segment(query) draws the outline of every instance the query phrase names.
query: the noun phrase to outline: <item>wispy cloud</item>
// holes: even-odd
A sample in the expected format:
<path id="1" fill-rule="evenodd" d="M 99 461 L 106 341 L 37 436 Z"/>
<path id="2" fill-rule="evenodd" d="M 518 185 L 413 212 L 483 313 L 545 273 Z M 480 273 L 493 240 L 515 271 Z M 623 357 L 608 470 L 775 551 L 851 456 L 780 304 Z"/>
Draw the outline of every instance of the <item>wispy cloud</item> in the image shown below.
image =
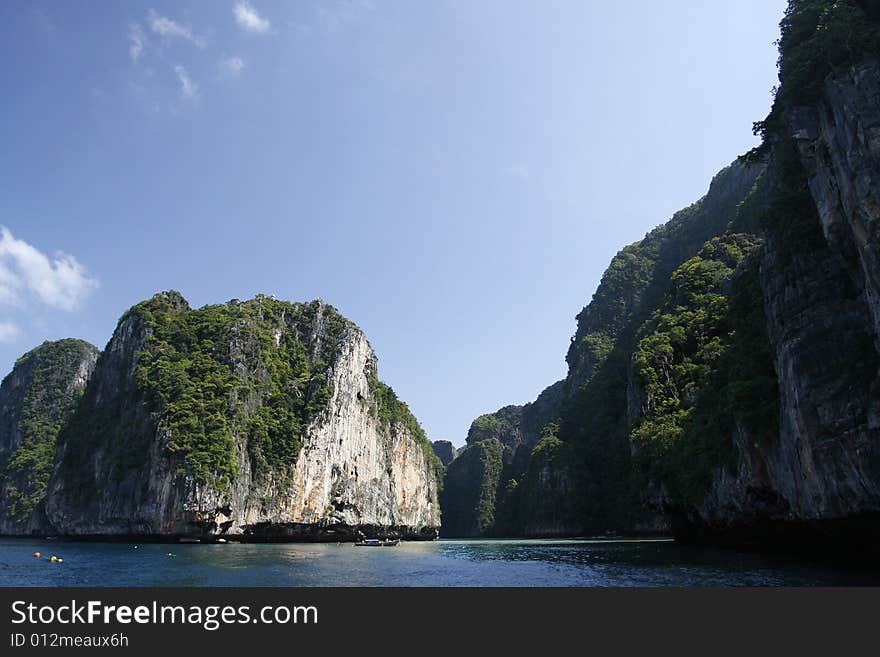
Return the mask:
<path id="1" fill-rule="evenodd" d="M 180 94 L 183 99 L 194 99 L 198 97 L 199 93 L 198 85 L 191 79 L 184 66 L 177 64 L 174 69 L 180 83 Z"/>
<path id="2" fill-rule="evenodd" d="M 160 15 L 152 9 L 148 12 L 148 20 L 151 31 L 161 36 L 168 38 L 180 38 L 190 42 L 200 48 L 205 47 L 205 41 L 204 37 L 195 34 L 189 27 L 183 26 L 171 19 Z"/>
<path id="3" fill-rule="evenodd" d="M 73 256 L 59 252 L 51 258 L 23 240 L 16 239 L 6 227 L 0 226 L 0 302 L 9 305 L 24 306 L 28 296 L 32 296 L 44 304 L 53 308 L 69 311 L 76 310 L 91 291 L 97 287 L 97 282 Z"/>
<path id="4" fill-rule="evenodd" d="M 11 305 L 16 306 L 21 305 L 21 300 L 19 294 L 20 289 L 22 286 L 20 281 L 18 275 L 5 265 L 2 259 L 0 259 L 0 305 Z"/>
<path id="5" fill-rule="evenodd" d="M 220 60 L 219 65 L 221 74 L 228 77 L 234 77 L 239 75 L 245 67 L 245 63 L 241 57 L 233 56 L 231 57 L 226 57 Z"/>
<path id="6" fill-rule="evenodd" d="M 270 27 L 270 21 L 260 15 L 254 7 L 244 0 L 239 0 L 234 7 L 234 13 L 236 21 L 241 28 L 247 31 L 255 33 L 264 33 L 268 31 Z"/>
<path id="7" fill-rule="evenodd" d="M 129 42 L 130 40 L 129 52 L 130 56 L 133 61 L 137 61 L 143 52 L 145 43 L 145 36 L 142 27 L 137 23 L 132 23 L 129 27 Z"/>
<path id="8" fill-rule="evenodd" d="M 10 342 L 17 338 L 21 333 L 21 331 L 17 325 L 8 321 L 0 321 L 0 342 Z"/>

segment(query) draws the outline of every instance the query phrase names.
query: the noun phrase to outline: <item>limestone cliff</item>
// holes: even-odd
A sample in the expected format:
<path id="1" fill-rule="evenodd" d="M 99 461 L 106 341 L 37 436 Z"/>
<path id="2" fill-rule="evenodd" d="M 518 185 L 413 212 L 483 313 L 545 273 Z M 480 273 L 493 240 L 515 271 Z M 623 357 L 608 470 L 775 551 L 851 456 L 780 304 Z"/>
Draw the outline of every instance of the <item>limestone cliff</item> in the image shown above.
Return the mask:
<path id="1" fill-rule="evenodd" d="M 754 543 L 831 544 L 857 548 L 880 545 L 880 305 L 880 62 L 880 18 L 874 2 L 791 0 L 781 25 L 779 83 L 770 116 L 754 125 L 764 144 L 716 177 L 707 197 L 614 258 L 590 304 L 582 311 L 568 356 L 569 372 L 557 414 L 529 455 L 528 465 L 516 485 L 520 534 L 536 535 L 603 531 L 674 531 L 679 539 Z"/>
<path id="2" fill-rule="evenodd" d="M 53 465 L 57 434 L 72 412 L 90 377 L 99 353 L 94 346 L 79 340 L 62 340 L 55 342 L 46 342 L 19 358 L 12 371 L 0 384 L 0 534 L 24 534 L 39 530 L 45 524 L 44 507 L 46 492 Z"/>
<path id="3" fill-rule="evenodd" d="M 880 66 L 876 58 L 880 37 L 877 16 L 863 13 L 855 3 L 836 3 L 816 13 L 816 3 L 792 1 L 785 18 L 780 46 L 780 87 L 771 115 L 758 126 L 765 133 L 764 150 L 769 160 L 769 197 L 762 224 L 767 243 L 754 263 L 759 283 L 754 302 L 761 304 L 778 385 L 778 411 L 773 431 L 759 437 L 754 429 L 738 422 L 730 433 L 732 460 L 718 465 L 704 497 L 696 504 L 666 503 L 680 538 L 747 543 L 786 542 L 869 550 L 880 539 L 880 404 L 877 386 L 880 364 L 878 349 L 878 227 L 880 220 Z"/>
<path id="4" fill-rule="evenodd" d="M 71 417 L 62 425 L 45 503 L 45 523 L 28 529 L 70 536 L 235 537 L 245 540 L 337 540 L 365 535 L 435 538 L 440 522 L 437 491 L 439 464 L 418 422 L 390 388 L 377 379 L 377 358 L 362 332 L 325 303 L 293 304 L 265 296 L 192 310 L 179 294 L 168 291 L 134 307 L 122 317 Z"/>
<path id="5" fill-rule="evenodd" d="M 742 430 L 734 438 L 737 449 L 736 468 L 721 470 L 704 502 L 675 518 L 682 537 L 743 542 L 810 539 L 824 542 L 851 539 L 865 546 L 875 544 L 880 532 L 880 403 L 877 386 L 880 363 L 878 352 L 878 276 L 877 243 L 880 208 L 880 64 L 871 58 L 828 76 L 815 103 L 784 108 L 784 127 L 771 155 L 779 169 L 787 156 L 800 165 L 813 207 L 799 217 L 811 223 L 798 228 L 802 239 L 794 242 L 782 226 L 770 231 L 760 266 L 760 280 L 775 368 L 779 379 L 780 410 L 778 432 L 771 441 L 758 441 Z"/>
<path id="6" fill-rule="evenodd" d="M 630 444 L 628 437 L 628 372 L 638 329 L 660 304 L 675 269 L 698 252 L 706 240 L 724 231 L 737 215 L 739 205 L 752 191 L 765 166 L 737 161 L 716 175 L 704 197 L 647 234 L 644 239 L 621 250 L 610 263 L 590 303 L 577 315 L 577 328 L 567 354 L 568 377 L 547 388 L 533 403 L 522 406 L 509 406 L 476 419 L 469 432 L 465 450 L 448 468 L 443 495 L 444 535 L 479 534 L 546 536 L 570 535 L 614 530 L 659 532 L 669 528 L 663 514 L 640 502 L 640 493 L 631 481 Z M 496 439 L 502 446 L 503 468 L 497 469 L 490 512 L 486 513 L 488 482 L 480 486 L 460 485 L 468 451 L 485 439 Z"/>
<path id="7" fill-rule="evenodd" d="M 442 535 L 453 537 L 491 535 L 513 535 L 521 533 L 522 505 L 528 501 L 522 499 L 520 486 L 529 466 L 531 452 L 541 437 L 542 430 L 558 416 L 564 385 L 560 381 L 544 390 L 535 401 L 522 406 L 510 405 L 475 419 L 469 430 L 465 446 L 448 466 L 440 501 L 444 516 Z"/>
<path id="8" fill-rule="evenodd" d="M 444 467 L 447 466 L 456 458 L 458 451 L 450 441 L 446 440 L 436 440 L 432 442 L 432 447 L 436 455 Z"/>

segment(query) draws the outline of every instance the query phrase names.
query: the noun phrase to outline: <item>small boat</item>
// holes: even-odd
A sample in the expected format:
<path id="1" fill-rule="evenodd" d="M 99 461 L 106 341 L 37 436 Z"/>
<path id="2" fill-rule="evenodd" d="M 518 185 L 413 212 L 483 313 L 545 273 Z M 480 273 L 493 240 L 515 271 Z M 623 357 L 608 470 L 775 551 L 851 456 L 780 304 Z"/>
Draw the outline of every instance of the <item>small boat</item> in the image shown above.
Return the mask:
<path id="1" fill-rule="evenodd" d="M 399 543 L 399 539 L 386 539 L 382 540 L 373 538 L 375 539 L 366 539 L 356 542 L 354 546 L 390 547 L 397 546 Z"/>
<path id="2" fill-rule="evenodd" d="M 179 539 L 179 543 L 199 543 L 202 541 L 201 540 L 197 538 L 186 537 L 182 537 Z"/>

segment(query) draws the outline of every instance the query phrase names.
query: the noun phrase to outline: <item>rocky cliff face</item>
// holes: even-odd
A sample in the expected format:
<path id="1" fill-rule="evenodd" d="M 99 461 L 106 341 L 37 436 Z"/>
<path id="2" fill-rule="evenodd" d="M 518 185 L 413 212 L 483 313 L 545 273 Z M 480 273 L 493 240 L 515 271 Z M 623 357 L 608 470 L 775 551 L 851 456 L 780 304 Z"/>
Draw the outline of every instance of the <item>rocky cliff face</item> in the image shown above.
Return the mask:
<path id="1" fill-rule="evenodd" d="M 874 59 L 827 78 L 822 97 L 815 107 L 793 109 L 788 118 L 815 203 L 826 244 L 796 260 L 786 272 L 775 266 L 776 249 L 771 249 L 764 265 L 767 305 L 784 399 L 780 443 L 804 470 L 784 492 L 796 516 L 809 519 L 842 517 L 880 511 L 880 398 L 877 386 L 880 325 L 880 143 L 880 64 Z"/>
<path id="2" fill-rule="evenodd" d="M 475 419 L 467 437 L 468 446 L 447 472 L 443 496 L 445 536 L 467 529 L 471 534 L 554 536 L 620 530 L 658 532 L 668 528 L 664 516 L 641 502 L 631 482 L 630 445 L 627 432 L 629 362 L 638 328 L 661 303 L 674 269 L 698 252 L 706 240 L 723 232 L 737 214 L 739 204 L 750 194 L 764 166 L 736 162 L 714 177 L 706 196 L 646 235 L 644 239 L 621 250 L 613 259 L 590 303 L 577 315 L 578 326 L 567 355 L 569 370 L 567 378 L 550 386 L 531 405 L 506 407 Z M 463 483 L 468 451 L 485 440 L 496 440 L 501 446 L 502 468 L 483 471 L 496 474 L 494 481 L 477 486 Z M 491 514 L 486 512 L 486 490 L 492 488 Z"/>
<path id="3" fill-rule="evenodd" d="M 432 441 L 432 446 L 435 453 L 444 467 L 447 466 L 456 458 L 458 451 L 450 441 L 444 440 Z"/>
<path id="4" fill-rule="evenodd" d="M 674 270 L 698 252 L 706 241 L 723 233 L 737 215 L 738 207 L 751 192 L 764 167 L 755 163 L 746 163 L 738 160 L 715 175 L 705 196 L 690 206 L 679 211 L 668 221 L 648 233 L 644 239 L 622 249 L 612 260 L 591 300 L 576 317 L 577 327 L 566 357 L 569 369 L 565 384 L 569 397 L 576 397 L 580 389 L 589 383 L 618 345 L 629 350 L 636 330 L 661 303 Z"/>
<path id="5" fill-rule="evenodd" d="M 515 488 L 520 501 L 518 533 L 544 535 L 602 530 L 673 531 L 680 539 L 767 543 L 793 541 L 801 547 L 830 539 L 854 547 L 876 545 L 880 534 L 880 353 L 878 233 L 880 214 L 880 16 L 871 2 L 790 0 L 780 39 L 780 84 L 770 116 L 755 125 L 765 144 L 717 176 L 705 198 L 617 255 L 590 303 L 581 313 L 568 355 L 569 371 L 554 422 L 544 429 Z"/>
<path id="6" fill-rule="evenodd" d="M 440 503 L 443 510 L 443 522 L 440 534 L 445 537 L 475 537 L 490 533 L 496 522 L 495 516 L 497 491 L 503 465 L 502 457 L 503 445 L 493 437 L 466 447 L 447 469 L 440 498 Z"/>
<path id="7" fill-rule="evenodd" d="M 44 506 L 46 491 L 53 464 L 57 434 L 72 412 L 94 368 L 99 352 L 94 346 L 80 340 L 61 340 L 56 342 L 47 342 L 22 356 L 0 386 L 0 494 L 0 534 L 27 534 L 45 525 Z"/>
<path id="8" fill-rule="evenodd" d="M 534 402 L 522 406 L 510 405 L 475 419 L 469 430 L 465 446 L 448 466 L 440 501 L 444 516 L 442 535 L 452 537 L 470 537 L 486 535 L 516 535 L 523 532 L 522 522 L 525 515 L 521 508 L 523 503 L 520 486 L 529 466 L 530 456 L 541 435 L 541 431 L 558 416 L 564 388 L 561 380 L 544 390 Z"/>
<path id="9" fill-rule="evenodd" d="M 779 382 L 780 410 L 778 433 L 771 442 L 761 445 L 742 432 L 735 437 L 739 468 L 722 472 L 701 507 L 679 520 L 682 535 L 736 541 L 767 541 L 810 536 L 812 540 L 852 538 L 873 543 L 880 532 L 880 416 L 877 299 L 878 289 L 877 234 L 880 208 L 880 67 L 872 58 L 828 77 L 815 104 L 790 108 L 784 118 L 814 206 L 809 215 L 814 231 L 811 237 L 794 246 L 772 230 L 760 265 L 763 299 Z M 774 159 L 782 158 L 783 143 L 774 148 Z"/>
<path id="10" fill-rule="evenodd" d="M 771 165 L 772 191 L 764 222 L 767 242 L 760 260 L 760 301 L 764 307 L 779 395 L 778 423 L 771 439 L 759 440 L 742 425 L 732 435 L 736 458 L 732 467 L 720 467 L 702 503 L 672 512 L 679 535 L 685 538 L 764 543 L 786 541 L 864 549 L 877 544 L 880 531 L 880 411 L 877 385 L 879 370 L 877 311 L 878 277 L 877 245 L 880 191 L 880 67 L 875 56 L 880 29 L 854 5 L 838 3 L 817 18 L 804 2 L 792 2 L 783 29 L 780 66 L 782 86 L 764 128 Z M 807 79 L 803 71 L 821 71 Z"/>
<path id="11" fill-rule="evenodd" d="M 249 540 L 337 540 L 365 535 L 435 538 L 440 522 L 436 480 L 440 466 L 419 424 L 392 390 L 378 380 L 376 356 L 362 332 L 324 303 L 291 304 L 267 297 L 192 310 L 177 293 L 163 293 L 125 313 L 101 357 L 74 414 L 62 427 L 45 505 L 46 525 L 39 530 L 73 536 L 214 537 L 224 535 Z"/>

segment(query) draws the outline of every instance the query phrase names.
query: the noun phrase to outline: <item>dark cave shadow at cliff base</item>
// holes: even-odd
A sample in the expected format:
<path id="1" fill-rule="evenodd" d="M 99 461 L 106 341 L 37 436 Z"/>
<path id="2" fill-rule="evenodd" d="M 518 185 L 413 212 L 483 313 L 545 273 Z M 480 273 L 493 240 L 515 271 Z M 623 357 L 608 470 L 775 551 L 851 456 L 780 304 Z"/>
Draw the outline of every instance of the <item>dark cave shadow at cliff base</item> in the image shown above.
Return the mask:
<path id="1" fill-rule="evenodd" d="M 764 555 L 778 560 L 807 561 L 834 567 L 852 567 L 858 570 L 869 569 L 880 572 L 880 512 L 849 519 L 828 520 L 809 523 L 773 522 L 767 521 L 721 531 L 686 523 L 678 519 L 673 522 L 672 533 L 617 532 L 561 535 L 509 536 L 444 536 L 441 529 L 440 539 L 448 541 L 494 541 L 511 543 L 546 540 L 561 544 L 590 543 L 597 546 L 628 542 L 660 543 L 681 548 L 719 549 L 735 553 L 758 556 Z"/>
<path id="2" fill-rule="evenodd" d="M 880 512 L 846 518 L 796 522 L 763 520 L 744 525 L 717 528 L 695 524 L 681 518 L 672 518 L 672 532 L 676 542 L 685 545 L 713 546 L 748 552 L 755 552 L 811 559 L 841 565 L 852 563 L 876 563 L 880 555 Z"/>

